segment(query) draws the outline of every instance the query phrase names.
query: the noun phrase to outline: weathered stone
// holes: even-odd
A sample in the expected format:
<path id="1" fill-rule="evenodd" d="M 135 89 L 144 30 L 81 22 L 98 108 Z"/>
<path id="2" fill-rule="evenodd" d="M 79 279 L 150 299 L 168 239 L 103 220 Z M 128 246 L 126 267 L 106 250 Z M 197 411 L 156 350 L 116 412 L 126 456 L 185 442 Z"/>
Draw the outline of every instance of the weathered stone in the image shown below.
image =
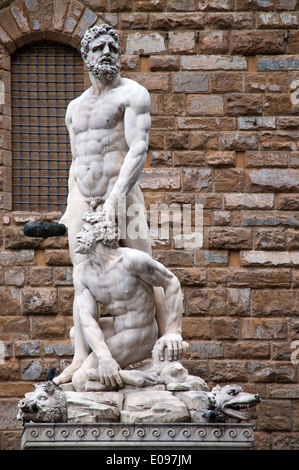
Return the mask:
<path id="1" fill-rule="evenodd" d="M 182 187 L 184 191 L 192 191 L 194 190 L 198 192 L 201 191 L 207 192 L 212 190 L 212 177 L 210 169 L 193 169 L 183 168 Z"/>
<path id="2" fill-rule="evenodd" d="M 149 54 L 147 55 L 154 54 L 158 54 L 166 51 L 164 40 L 160 34 L 156 33 L 146 34 L 140 32 L 128 35 L 127 39 L 126 48 L 126 54 Z"/>
<path id="3" fill-rule="evenodd" d="M 257 290 L 252 292 L 252 316 L 283 316 L 296 315 L 296 312 L 298 312 L 299 302 L 299 292 L 296 290 L 281 290 L 283 289 L 273 290 L 269 289 L 265 290 Z"/>
<path id="4" fill-rule="evenodd" d="M 233 268 L 235 269 L 227 268 L 209 268 L 209 285 L 210 287 L 222 285 L 224 286 L 241 288 L 248 287 L 260 289 L 261 288 L 290 287 L 291 282 L 290 273 L 290 269 L 284 268 L 277 268 L 271 271 L 271 276 L 269 276 L 269 269 L 255 268 L 247 269 L 249 268 Z"/>
<path id="5" fill-rule="evenodd" d="M 231 56 L 205 55 L 200 55 L 196 56 L 181 56 L 181 63 L 182 69 L 187 70 L 243 70 L 247 69 L 247 63 L 245 57 Z"/>
<path id="6" fill-rule="evenodd" d="M 233 72 L 226 72 L 225 74 L 222 72 L 216 72 L 211 74 L 211 92 L 218 93 L 229 92 L 233 93 L 234 92 L 242 92 L 243 88 L 243 82 L 242 77 L 239 73 Z"/>
<path id="7" fill-rule="evenodd" d="M 280 31 L 273 31 L 269 32 L 259 31 L 232 31 L 230 38 L 231 53 L 236 54 L 248 55 L 252 55 L 278 53 L 283 53 L 285 45 L 284 42 L 283 37 Z"/>
<path id="8" fill-rule="evenodd" d="M 247 374 L 246 369 L 244 366 L 244 362 L 240 361 L 236 361 L 230 360 L 231 361 L 210 360 L 210 373 L 211 379 L 215 382 L 231 382 L 236 383 L 241 382 L 246 382 L 247 378 Z"/>
<path id="9" fill-rule="evenodd" d="M 150 13 L 150 23 L 152 29 L 159 29 L 172 30 L 180 28 L 204 29 L 205 25 L 204 20 L 204 14 L 196 12 L 188 13 L 189 12 L 184 13 L 170 12 L 165 13 Z"/>
<path id="10" fill-rule="evenodd" d="M 171 53 L 195 53 L 195 36 L 194 32 L 173 31 L 169 32 L 168 47 L 168 51 Z"/>
<path id="11" fill-rule="evenodd" d="M 258 266 L 262 265 L 267 266 L 298 266 L 299 262 L 299 253 L 286 252 L 282 252 L 274 251 L 276 252 L 266 251 L 241 251 L 241 266 Z"/>
<path id="12" fill-rule="evenodd" d="M 209 87 L 209 74 L 205 72 L 185 72 L 177 72 L 173 73 L 173 88 L 174 92 L 179 93 L 195 93 L 208 91 Z M 196 113 L 190 113 L 193 114 L 198 114 Z"/>
<path id="13" fill-rule="evenodd" d="M 0 289 L 0 298 L 1 304 L 0 315 L 16 315 L 20 314 L 20 289 L 13 287 L 1 286 Z"/>
<path id="14" fill-rule="evenodd" d="M 145 168 L 142 173 L 138 182 L 141 188 L 145 190 L 159 190 L 163 189 L 170 190 L 180 189 L 181 184 L 180 177 L 180 170 L 172 169 L 149 169 Z"/>
<path id="15" fill-rule="evenodd" d="M 299 223 L 298 212 L 288 212 L 276 211 L 272 211 L 254 211 L 256 212 L 244 211 L 242 214 L 242 225 L 246 227 L 247 226 L 276 226 L 297 227 Z"/>
<path id="16" fill-rule="evenodd" d="M 287 337 L 287 322 L 279 318 L 270 319 L 258 318 L 250 318 L 240 320 L 240 332 L 241 338 L 246 339 L 261 339 L 265 340 L 282 339 Z"/>
<path id="17" fill-rule="evenodd" d="M 213 323 L 213 332 L 215 336 L 216 340 L 230 340 L 234 339 L 238 337 L 239 327 L 239 320 L 234 318 L 214 318 Z"/>
<path id="18" fill-rule="evenodd" d="M 38 357 L 40 356 L 41 348 L 41 342 L 37 340 L 35 341 L 25 342 L 21 341 L 17 341 L 15 344 L 15 353 L 17 357 L 24 357 L 29 356 L 34 357 L 34 356 Z"/>
<path id="19" fill-rule="evenodd" d="M 230 227 L 222 228 L 214 227 L 207 229 L 207 241 L 209 249 L 231 249 L 250 248 L 252 243 L 251 236 L 251 230 L 249 229 Z"/>
<path id="20" fill-rule="evenodd" d="M 231 315 L 242 316 L 246 316 L 250 314 L 250 289 L 241 289 L 231 288 L 227 290 L 227 296 L 228 314 Z"/>
<path id="21" fill-rule="evenodd" d="M 244 186 L 244 170 L 236 168 L 224 169 L 218 169 L 218 168 L 214 170 L 214 179 L 215 191 L 232 192 L 239 192 L 243 190 Z"/>
<path id="22" fill-rule="evenodd" d="M 224 205 L 225 209 L 270 209 L 274 208 L 274 194 L 255 194 L 238 193 L 234 194 L 224 194 Z"/>
<path id="23" fill-rule="evenodd" d="M 54 317 L 50 315 L 44 316 L 35 315 L 32 319 L 32 339 L 50 339 L 54 337 L 60 338 L 65 336 L 66 330 L 66 322 L 64 317 L 60 317 L 56 316 Z"/>
<path id="24" fill-rule="evenodd" d="M 186 285 L 196 286 L 203 285 L 206 283 L 206 270 L 201 268 L 172 268 L 172 272 L 177 276 L 183 286 Z"/>
<path id="25" fill-rule="evenodd" d="M 195 288 L 187 288 L 186 291 L 186 298 L 188 309 L 188 314 L 193 315 L 227 315 L 226 294 L 224 289 L 217 289 Z M 206 333 L 209 335 L 211 326 L 210 326 Z M 210 336 L 207 337 L 202 339 L 209 339 Z"/>
<path id="26" fill-rule="evenodd" d="M 264 12 L 260 13 L 257 13 L 257 27 L 260 28 L 275 29 L 291 28 L 298 27 L 299 22 L 297 13 L 285 13 Z"/>
<path id="27" fill-rule="evenodd" d="M 220 146 L 221 150 L 232 150 L 241 151 L 254 150 L 258 148 L 258 139 L 256 133 L 244 132 L 245 133 L 240 132 L 236 132 L 232 133 L 228 132 L 223 132 L 220 136 Z"/>
<path id="28" fill-rule="evenodd" d="M 187 97 L 187 109 L 190 115 L 202 115 L 206 116 L 219 115 L 223 115 L 224 111 L 223 97 L 219 95 L 192 95 Z"/>
<path id="29" fill-rule="evenodd" d="M 254 246 L 254 250 L 285 250 L 286 246 L 285 232 L 284 229 L 276 229 L 270 228 L 272 229 L 258 229 L 255 231 Z"/>
<path id="30" fill-rule="evenodd" d="M 138 423 L 157 423 L 180 422 L 190 422 L 190 415 L 187 407 L 180 399 L 176 397 L 170 392 L 162 391 L 149 392 L 143 391 L 141 392 L 131 393 L 126 396 L 123 409 L 120 414 L 120 422 L 129 424 Z"/>
<path id="31" fill-rule="evenodd" d="M 264 431 L 281 431 L 286 430 L 290 431 L 292 424 L 291 415 L 292 407 L 290 401 L 272 400 L 267 400 L 260 404 L 259 412 L 261 417 L 260 422 L 260 429 Z"/>
<path id="32" fill-rule="evenodd" d="M 199 35 L 199 47 L 201 53 L 209 54 L 216 54 L 214 53 L 224 54 L 228 52 L 228 32 L 224 31 L 202 31 Z"/>
<path id="33" fill-rule="evenodd" d="M 210 359 L 223 358 L 224 356 L 223 348 L 223 344 L 219 342 L 213 341 L 215 342 L 205 341 L 193 341 L 191 347 L 191 357 L 195 359 L 197 358 L 202 359 Z"/>
<path id="34" fill-rule="evenodd" d="M 250 151 L 246 152 L 246 167 L 250 168 L 251 167 L 255 167 L 253 168 L 260 167 L 287 167 L 289 158 L 289 152 L 279 151 L 274 151 L 271 150 L 267 151 Z"/>
<path id="35" fill-rule="evenodd" d="M 24 314 L 47 314 L 57 312 L 57 290 L 52 288 L 40 288 L 36 289 L 27 287 L 23 289 L 22 294 L 22 309 Z"/>

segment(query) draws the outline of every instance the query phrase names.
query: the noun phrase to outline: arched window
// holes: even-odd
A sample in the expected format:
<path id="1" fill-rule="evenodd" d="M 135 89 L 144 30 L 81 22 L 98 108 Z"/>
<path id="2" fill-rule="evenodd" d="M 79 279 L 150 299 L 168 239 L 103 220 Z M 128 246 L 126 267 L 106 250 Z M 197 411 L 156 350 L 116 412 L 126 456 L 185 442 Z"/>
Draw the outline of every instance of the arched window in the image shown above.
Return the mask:
<path id="1" fill-rule="evenodd" d="M 66 108 L 70 101 L 81 94 L 84 89 L 84 74 L 83 61 L 78 51 L 64 44 L 43 41 L 32 44 L 19 49 L 11 57 L 12 137 L 12 210 L 29 211 L 64 211 L 66 206 L 68 170 L 71 162 L 71 156 L 68 132 L 65 126 L 65 116 Z"/>

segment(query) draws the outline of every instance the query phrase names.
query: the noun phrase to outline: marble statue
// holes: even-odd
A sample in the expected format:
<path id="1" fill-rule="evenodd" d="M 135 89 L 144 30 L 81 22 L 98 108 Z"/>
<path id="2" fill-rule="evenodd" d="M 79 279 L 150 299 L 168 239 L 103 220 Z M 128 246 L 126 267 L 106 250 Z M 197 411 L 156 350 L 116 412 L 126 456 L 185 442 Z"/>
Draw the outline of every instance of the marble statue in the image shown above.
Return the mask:
<path id="1" fill-rule="evenodd" d="M 181 326 L 183 306 L 181 288 L 178 279 L 171 272 L 145 252 L 133 248 L 117 246 L 120 236 L 117 226 L 109 220 L 105 212 L 93 210 L 84 214 L 84 226 L 77 236 L 77 246 L 76 253 L 87 254 L 88 258 L 75 268 L 73 277 L 77 309 L 83 337 L 91 352 L 82 357 L 82 364 L 72 377 L 73 387 L 78 391 L 85 390 L 86 381 L 90 378 L 97 379 L 104 385 L 110 387 L 120 387 L 124 386 L 122 377 L 130 375 L 129 371 L 120 373 L 124 368 L 149 358 L 153 349 L 157 350 L 160 361 L 176 361 L 180 359 L 189 346 L 181 337 Z M 155 308 L 154 286 L 162 287 L 165 295 L 166 321 L 165 333 L 158 339 L 158 328 L 155 316 Z M 148 383 L 155 383 L 155 368 L 150 374 L 134 373 L 137 381 L 141 379 Z M 99 301 L 111 316 L 100 318 L 98 306 Z M 91 206 L 97 208 L 92 200 Z"/>
<path id="2" fill-rule="evenodd" d="M 207 387 L 203 390 L 179 391 L 152 390 L 139 393 L 138 388 L 129 390 L 124 393 L 120 391 L 100 392 L 86 392 L 64 391 L 60 386 L 56 386 L 53 382 L 48 381 L 35 384 L 34 391 L 26 393 L 25 397 L 18 403 L 19 412 L 17 418 L 25 424 L 30 422 L 37 423 L 77 423 L 84 424 L 112 422 L 127 424 L 147 423 L 237 423 L 249 421 L 254 419 L 255 407 L 261 400 L 259 395 L 245 392 L 239 385 L 227 385 L 222 388 L 218 385 L 211 390 Z"/>
<path id="3" fill-rule="evenodd" d="M 82 56 L 89 72 L 91 87 L 69 104 L 66 113 L 66 124 L 70 137 L 72 160 L 69 175 L 69 184 L 67 208 L 60 222 L 68 227 L 69 247 L 74 268 L 86 259 L 86 255 L 77 251 L 78 241 L 77 236 L 83 225 L 82 216 L 89 208 L 90 198 L 100 198 L 104 201 L 103 210 L 111 221 L 114 221 L 117 213 L 119 201 L 125 201 L 126 208 L 134 204 L 144 205 L 143 196 L 137 182 L 144 165 L 147 153 L 151 121 L 150 114 L 150 99 L 148 91 L 136 82 L 120 76 L 120 41 L 117 33 L 110 25 L 96 25 L 86 32 L 81 44 Z M 82 364 L 82 357 L 86 357 L 86 345 L 75 300 L 73 312 L 75 333 L 75 351 L 72 364 L 62 372 L 56 380 L 59 384 L 69 382 L 75 372 Z M 151 244 L 145 212 L 139 215 L 140 231 L 146 235 L 132 240 L 128 234 L 121 239 L 122 246 L 132 247 L 151 255 Z M 154 287 L 158 326 L 161 335 L 165 328 L 165 315 L 163 291 L 160 287 Z M 128 216 L 126 223 L 131 219 Z"/>

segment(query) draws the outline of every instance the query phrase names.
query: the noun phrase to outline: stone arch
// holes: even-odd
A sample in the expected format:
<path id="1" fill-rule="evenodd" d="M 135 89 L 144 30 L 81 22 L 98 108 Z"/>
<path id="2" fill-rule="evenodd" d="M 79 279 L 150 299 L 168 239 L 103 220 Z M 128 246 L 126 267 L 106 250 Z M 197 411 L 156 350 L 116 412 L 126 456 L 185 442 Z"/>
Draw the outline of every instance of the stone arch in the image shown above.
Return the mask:
<path id="1" fill-rule="evenodd" d="M 26 44 L 43 39 L 51 40 L 67 44 L 79 50 L 82 38 L 86 30 L 99 22 L 98 16 L 91 10 L 76 0 L 46 0 L 42 2 L 37 0 L 15 0 L 6 8 L 0 11 L 0 43 L 9 54 Z"/>

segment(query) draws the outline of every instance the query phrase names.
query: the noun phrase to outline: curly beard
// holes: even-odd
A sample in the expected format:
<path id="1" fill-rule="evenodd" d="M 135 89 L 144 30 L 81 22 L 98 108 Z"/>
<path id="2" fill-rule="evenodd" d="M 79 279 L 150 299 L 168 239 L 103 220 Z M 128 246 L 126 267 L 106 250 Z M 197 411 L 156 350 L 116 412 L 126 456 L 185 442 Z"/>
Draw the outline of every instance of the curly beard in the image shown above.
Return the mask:
<path id="1" fill-rule="evenodd" d="M 94 76 L 100 80 L 106 80 L 111 81 L 117 74 L 120 70 L 120 64 L 112 58 L 110 58 L 111 64 L 102 64 L 103 60 L 103 59 L 98 60 L 100 61 L 94 62 L 86 62 L 87 67 L 88 71 L 92 73 Z"/>

